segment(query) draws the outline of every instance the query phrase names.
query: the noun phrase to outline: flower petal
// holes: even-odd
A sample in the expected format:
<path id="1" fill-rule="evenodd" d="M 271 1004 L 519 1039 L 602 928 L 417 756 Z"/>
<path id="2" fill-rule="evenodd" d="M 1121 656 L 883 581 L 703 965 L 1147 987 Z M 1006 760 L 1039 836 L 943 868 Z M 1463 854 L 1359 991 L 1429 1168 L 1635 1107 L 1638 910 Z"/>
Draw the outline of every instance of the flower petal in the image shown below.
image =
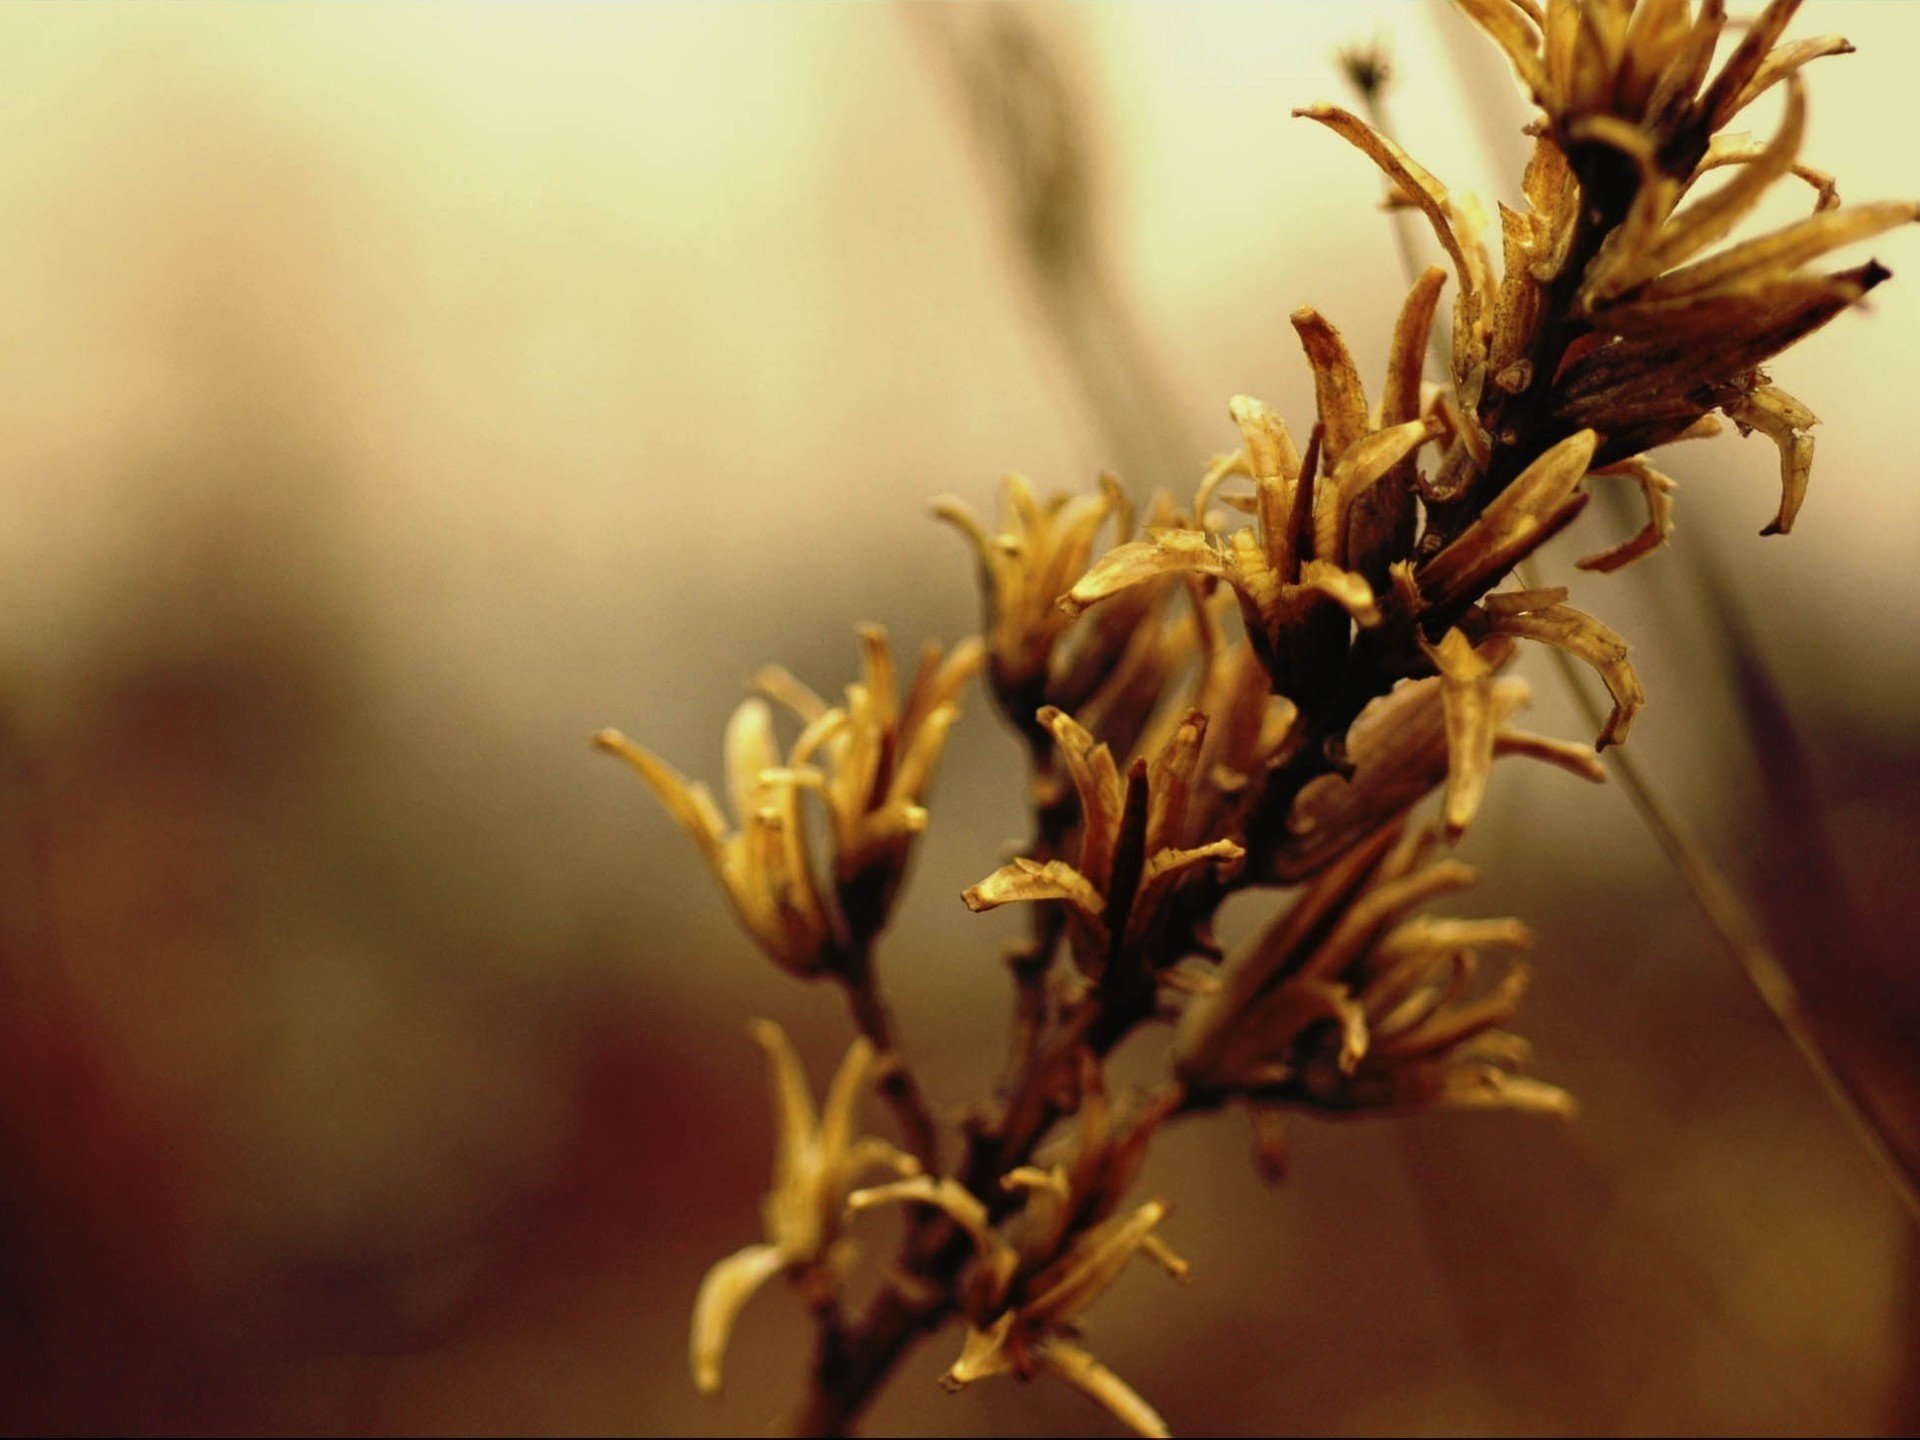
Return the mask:
<path id="1" fill-rule="evenodd" d="M 819 1148 L 820 1130 L 804 1068 L 783 1029 L 771 1020 L 754 1020 L 749 1027 L 750 1034 L 767 1056 L 776 1124 L 776 1184 L 810 1167 Z"/>
<path id="2" fill-rule="evenodd" d="M 1599 436 L 1592 429 L 1575 432 L 1546 451 L 1522 471 L 1454 541 L 1418 569 L 1416 576 L 1421 593 L 1435 606 L 1449 606 L 1468 599 L 1497 580 L 1577 513 L 1585 498 L 1574 493 L 1594 453 Z"/>
<path id="3" fill-rule="evenodd" d="M 1035 1359 L 1042 1368 L 1074 1385 L 1137 1434 L 1155 1440 L 1172 1435 L 1163 1418 L 1128 1385 L 1085 1350 L 1065 1339 L 1053 1336 L 1035 1349 Z"/>
<path id="4" fill-rule="evenodd" d="M 1497 725 L 1491 686 L 1493 667 L 1480 657 L 1462 632 L 1455 627 L 1427 652 L 1441 674 L 1448 754 L 1448 771 L 1442 818 L 1449 836 L 1458 840 L 1480 806 L 1490 773 Z"/>
<path id="5" fill-rule="evenodd" d="M 592 744 L 626 761 L 637 771 L 700 850 L 717 875 L 721 875 L 721 846 L 728 827 L 705 784 L 691 784 L 664 762 L 614 729 L 603 729 L 593 737 Z"/>
<path id="6" fill-rule="evenodd" d="M 1394 143 L 1339 106 L 1317 105 L 1294 110 L 1294 114 L 1326 125 L 1368 155 L 1425 214 L 1439 242 L 1453 260 L 1469 317 L 1478 315 L 1480 298 L 1475 287 L 1475 268 L 1469 265 L 1451 215 L 1446 187 Z"/>
<path id="7" fill-rule="evenodd" d="M 1489 616 L 1489 633 L 1539 640 L 1560 648 L 1587 662 L 1598 672 L 1613 698 L 1613 711 L 1594 745 L 1597 750 L 1625 740 L 1635 713 L 1645 700 L 1645 692 L 1627 658 L 1628 648 L 1621 636 L 1588 614 L 1560 603 L 1544 610 L 1526 613 Z"/>
<path id="8" fill-rule="evenodd" d="M 1632 536 L 1616 545 L 1577 560 L 1576 568 L 1604 573 L 1613 571 L 1652 552 L 1671 537 L 1674 526 L 1672 516 L 1675 482 L 1658 471 L 1642 458 L 1637 457 L 1592 473 L 1599 475 L 1631 477 L 1639 487 L 1648 512 L 1647 524 Z"/>
<path id="9" fill-rule="evenodd" d="M 1721 404 L 1722 410 L 1744 430 L 1758 429 L 1774 442 L 1779 451 L 1781 463 L 1782 498 L 1775 518 L 1763 529 L 1762 534 L 1788 534 L 1805 498 L 1813 456 L 1814 438 L 1805 432 L 1818 421 L 1811 411 L 1799 401 L 1774 386 L 1762 386 L 1735 401 Z"/>
<path id="10" fill-rule="evenodd" d="M 703 1394 L 714 1395 L 721 1389 L 723 1360 L 732 1329 L 741 1309 L 756 1291 L 786 1268 L 789 1260 L 778 1246 L 758 1243 L 734 1253 L 712 1266 L 703 1280 L 694 1305 L 690 1344 L 690 1362 L 696 1388 Z"/>
<path id="11" fill-rule="evenodd" d="M 1134 586 L 1169 575 L 1194 573 L 1222 578 L 1227 576 L 1226 561 L 1205 533 L 1196 530 L 1166 529 L 1153 532 L 1149 539 L 1122 544 L 1104 555 L 1058 602 L 1060 609 L 1075 617 L 1105 598 Z"/>
<path id="12" fill-rule="evenodd" d="M 1008 903 L 1059 901 L 1067 903 L 1096 926 L 1103 925 L 1104 898 L 1083 873 L 1062 861 L 1039 862 L 1022 857 L 1000 868 L 964 892 L 962 897 L 969 909 L 980 913 Z"/>

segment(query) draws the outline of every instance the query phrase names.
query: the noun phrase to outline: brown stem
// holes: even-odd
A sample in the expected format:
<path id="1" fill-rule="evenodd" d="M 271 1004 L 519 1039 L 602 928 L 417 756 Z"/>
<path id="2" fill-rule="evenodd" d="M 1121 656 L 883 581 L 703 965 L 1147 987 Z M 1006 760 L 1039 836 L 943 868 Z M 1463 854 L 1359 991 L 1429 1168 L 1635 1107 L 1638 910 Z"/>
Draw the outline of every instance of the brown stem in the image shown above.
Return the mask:
<path id="1" fill-rule="evenodd" d="M 895 1025 L 891 1009 L 873 974 L 870 954 L 844 972 L 844 988 L 856 1027 L 872 1044 L 877 1055 L 876 1082 L 880 1094 L 892 1110 L 907 1150 L 930 1173 L 938 1173 L 938 1137 L 934 1117 L 913 1073 L 899 1053 L 895 1041 Z"/>

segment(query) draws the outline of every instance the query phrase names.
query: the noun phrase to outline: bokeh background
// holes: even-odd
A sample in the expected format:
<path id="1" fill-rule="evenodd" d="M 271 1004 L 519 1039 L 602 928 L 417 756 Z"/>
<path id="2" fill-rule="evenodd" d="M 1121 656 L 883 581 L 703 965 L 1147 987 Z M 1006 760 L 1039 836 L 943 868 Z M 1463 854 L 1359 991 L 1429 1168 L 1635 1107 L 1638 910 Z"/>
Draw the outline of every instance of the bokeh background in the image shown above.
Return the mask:
<path id="1" fill-rule="evenodd" d="M 1291 107 L 1344 94 L 1336 49 L 1383 38 L 1396 55 L 1395 118 L 1416 154 L 1458 188 L 1510 196 L 1523 110 L 1503 70 L 1442 4 L 914 9 L 864 6 L 7 6 L 0 31 L 0 1427 L 26 1431 L 765 1433 L 800 1393 L 807 1333 L 788 1295 L 756 1300 L 736 1337 L 725 1399 L 700 1401 L 685 1375 L 685 1319 L 704 1267 L 756 1235 L 772 1130 L 747 1016 L 780 1018 L 822 1077 L 846 1041 L 833 996 L 777 975 L 736 933 L 695 855 L 630 774 L 585 744 L 616 723 L 696 775 L 718 772 L 720 728 L 753 667 L 778 658 L 822 690 L 851 678 L 855 622 L 881 619 L 906 646 L 976 623 L 970 562 L 925 507 L 942 490 L 989 507 L 998 474 L 1187 488 L 1242 390 L 1305 417 L 1312 392 L 1285 316 L 1310 300 L 1377 372 L 1403 283 L 1370 166 Z M 1168 1134 L 1144 1183 L 1176 1201 L 1166 1232 L 1197 1272 L 1190 1290 L 1135 1274 L 1091 1314 L 1093 1344 L 1183 1431 L 1909 1433 L 1920 1424 L 1915 1232 L 1616 792 L 1507 768 L 1468 851 L 1485 872 L 1472 912 L 1523 914 L 1541 935 L 1527 1025 L 1542 1072 L 1584 1100 L 1571 1127 L 1500 1115 L 1296 1127 L 1292 1178 L 1263 1188 L 1231 1116 Z M 1729 437 L 1678 454 L 1680 544 L 1581 593 L 1632 640 L 1652 698 L 1632 742 L 1674 805 L 1757 902 L 1828 1043 L 1904 1144 L 1919 1135 L 1919 492 L 1912 462 L 1920 284 L 1906 274 L 1773 369 L 1824 417 L 1812 496 L 1791 540 L 1755 540 L 1777 489 L 1772 447 Z M 1022 830 L 1017 749 L 977 696 L 954 741 L 912 894 L 882 961 L 932 1094 L 956 1108 L 990 1082 L 1007 1014 L 997 953 L 1018 919 L 968 916 L 955 898 Z M 1808 156 L 1857 200 L 1914 195 L 1920 5 L 1815 0 L 1796 33 L 1845 32 L 1861 52 L 1816 66 Z M 1001 1383 L 939 1394 L 952 1333 L 915 1353 L 872 1416 L 877 1433 L 1109 1433 L 1109 1421 L 1071 1392 Z M 1730 665 L 1699 581 L 1705 565 L 1736 595 L 1772 689 Z M 1077 220 L 1038 237 L 1016 214 L 1041 181 Z M 1581 723 L 1541 668 L 1535 726 L 1575 734 Z M 1895 273 L 1920 269 L 1915 233 L 1877 244 Z"/>

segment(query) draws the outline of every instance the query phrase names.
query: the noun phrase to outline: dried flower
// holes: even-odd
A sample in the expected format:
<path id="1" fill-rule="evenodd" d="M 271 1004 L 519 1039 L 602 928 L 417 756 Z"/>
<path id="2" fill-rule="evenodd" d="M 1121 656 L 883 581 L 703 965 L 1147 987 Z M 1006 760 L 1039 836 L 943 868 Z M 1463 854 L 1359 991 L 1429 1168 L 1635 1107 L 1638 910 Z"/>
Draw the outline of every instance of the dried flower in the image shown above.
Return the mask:
<path id="1" fill-rule="evenodd" d="M 1003 716 L 1043 752 L 1052 742 L 1033 717 L 1047 704 L 1122 727 L 1151 708 L 1172 670 L 1177 669 L 1192 641 L 1190 626 L 1170 613 L 1174 591 L 1166 586 L 1138 592 L 1129 603 L 1078 627 L 1055 606 L 1060 594 L 1085 568 L 1100 530 L 1111 520 L 1120 542 L 1130 539 L 1135 523 L 1134 506 L 1117 482 L 1104 476 L 1095 494 L 1041 496 L 1024 476 L 1010 475 L 1003 480 L 1004 517 L 1001 529 L 993 534 L 964 502 L 948 495 L 935 502 L 934 514 L 957 528 L 971 542 L 979 562 L 989 680 Z M 1154 507 L 1152 524 L 1173 523 L 1171 506 L 1163 500 Z M 1120 740 L 1128 748 L 1135 735 Z"/>
<path id="2" fill-rule="evenodd" d="M 1135 979 L 1152 964 L 1174 894 L 1184 881 L 1201 871 L 1231 866 L 1245 854 L 1239 843 L 1224 838 L 1188 845 L 1188 813 L 1208 719 L 1200 711 L 1189 714 L 1152 760 L 1137 759 L 1123 781 L 1109 748 L 1065 713 L 1048 707 L 1039 718 L 1054 736 L 1079 798 L 1081 819 L 1077 864 L 1018 858 L 963 892 L 967 907 L 980 912 L 1013 902 L 1060 902 L 1066 905 L 1076 961 L 1083 975 L 1111 983 Z"/>
<path id="3" fill-rule="evenodd" d="M 1499 1106 L 1568 1114 L 1572 1103 L 1560 1090 L 1515 1073 L 1527 1056 L 1522 1041 L 1497 1028 L 1513 1017 L 1527 977 L 1517 966 L 1480 999 L 1464 1000 L 1480 948 L 1522 946 L 1530 938 L 1519 922 L 1401 919 L 1428 899 L 1472 884 L 1473 871 L 1456 861 L 1428 862 L 1429 832 L 1405 834 L 1396 825 L 1383 828 L 1319 875 L 1255 943 L 1229 960 L 1186 1006 L 1173 1048 L 1176 1072 L 1194 1095 L 1215 1100 L 1230 1095 L 1337 1110 Z"/>
<path id="4" fill-rule="evenodd" d="M 804 1072 L 782 1028 L 762 1019 L 750 1028 L 769 1061 L 777 1131 L 773 1184 L 762 1205 L 767 1241 L 743 1248 L 714 1265 L 703 1280 L 694 1308 L 689 1355 L 697 1388 L 709 1394 L 719 1391 L 724 1353 L 737 1315 L 753 1294 L 776 1275 L 791 1274 L 819 1298 L 829 1297 L 847 1256 L 838 1235 L 847 1197 L 862 1174 L 879 1167 L 907 1177 L 919 1172 L 918 1162 L 881 1140 L 854 1134 L 859 1094 L 875 1055 L 865 1037 L 854 1040 L 829 1086 L 822 1109 L 816 1117 Z"/>
<path id="5" fill-rule="evenodd" d="M 1578 562 L 1603 574 L 1650 554 L 1672 534 L 1675 484 L 1641 452 L 1733 424 L 1778 446 L 1782 492 L 1769 532 L 1787 532 L 1807 495 L 1814 415 L 1770 383 L 1761 365 L 1887 278 L 1876 262 L 1828 274 L 1810 267 L 1827 252 L 1920 216 L 1910 203 L 1840 207 L 1833 178 L 1803 163 L 1805 63 L 1851 48 L 1831 38 L 1776 45 L 1798 0 L 1773 0 L 1713 75 L 1726 13 L 1714 0 L 1458 0 L 1507 55 L 1540 108 L 1520 208 L 1497 207 L 1498 264 L 1487 215 L 1358 118 L 1332 105 L 1300 110 L 1366 153 L 1440 241 L 1456 284 L 1443 386 L 1425 385 L 1426 354 L 1448 270 L 1421 273 L 1402 302 L 1377 408 L 1340 333 L 1311 307 L 1292 316 L 1315 381 L 1316 418 L 1303 453 L 1279 415 L 1245 396 L 1229 403 L 1239 443 L 1203 473 L 1188 513 L 1157 496 L 1141 529 L 1121 487 L 1048 497 L 1010 476 L 997 531 L 949 498 L 935 508 L 974 544 L 987 634 L 945 658 L 932 646 L 901 704 L 884 635 L 864 630 L 865 675 L 836 710 L 778 669 L 758 681 L 802 726 L 782 757 L 765 700 L 748 700 L 727 730 L 733 832 L 708 794 L 610 731 L 599 740 L 634 764 L 705 853 L 749 931 L 787 969 L 840 978 L 861 1031 L 816 1122 L 793 1054 L 774 1026 L 755 1029 L 773 1062 L 782 1136 L 764 1241 L 715 1266 L 697 1302 L 692 1357 L 701 1388 L 713 1388 L 733 1315 L 773 1274 L 791 1275 L 814 1304 L 821 1332 L 809 1426 L 841 1434 L 912 1339 L 956 1313 L 968 1327 L 948 1388 L 998 1374 L 1065 1377 L 1142 1435 L 1166 1434 L 1162 1417 L 1079 1344 L 1077 1320 L 1138 1254 L 1186 1274 L 1157 1236 L 1165 1201 L 1125 1202 L 1151 1136 L 1170 1117 L 1240 1103 L 1254 1116 L 1263 1173 L 1281 1169 L 1277 1116 L 1496 1107 L 1569 1115 L 1571 1099 L 1527 1073 L 1526 1044 L 1508 1030 L 1528 977 L 1517 963 L 1476 987 L 1482 954 L 1530 943 L 1519 921 L 1434 918 L 1420 908 L 1475 878 L 1435 846 L 1460 837 L 1482 807 L 1495 758 L 1524 754 L 1599 781 L 1597 750 L 1625 739 L 1645 696 L 1623 638 L 1553 587 L 1501 588 L 1514 568 L 1584 512 L 1592 485 L 1634 484 L 1647 511 L 1642 528 Z M 965 1156 L 947 1173 L 869 962 L 907 864 L 959 687 L 984 659 L 995 704 L 1027 743 L 1035 835 L 1026 853 L 963 892 L 971 910 L 1033 902 L 1032 937 L 1014 953 L 1016 1036 L 1005 1085 L 968 1117 Z M 1552 645 L 1593 667 L 1614 702 L 1591 748 L 1513 728 L 1527 687 L 1504 672 L 1524 639 Z M 892 1203 L 916 1209 L 902 1258 L 860 1321 L 846 1324 L 836 1292 L 845 1216 Z M 1164 1088 L 1124 1125 L 1113 1122 L 1101 1068 L 1111 1049 L 1154 1020 L 1173 1020 Z M 1237 890 L 1298 886 L 1252 943 L 1227 956 L 1211 934 L 1215 911 Z M 1814 214 L 1768 235 L 1730 240 L 1770 186 L 1795 178 L 1813 187 Z M 916 1157 L 853 1135 L 853 1101 L 871 1064 Z M 1727 122 L 1774 85 L 1786 89 L 1781 124 L 1766 141 L 1726 131 Z M 809 791 L 825 806 L 832 864 L 815 874 L 799 807 Z M 1376 53 L 1347 62 L 1363 91 L 1384 83 Z M 1058 1127 L 1076 1115 L 1071 1156 L 1051 1161 Z M 890 1170 L 891 1182 L 853 1190 L 865 1167 Z M 1411 816 L 1438 789 L 1437 825 Z M 1252 516 L 1229 532 L 1213 505 Z"/>
<path id="6" fill-rule="evenodd" d="M 958 714 L 956 697 L 983 658 L 978 641 L 964 642 L 946 656 L 930 643 L 902 702 L 886 633 L 878 626 L 861 627 L 864 681 L 847 686 L 844 708 L 831 708 L 785 671 L 771 666 L 756 677 L 759 688 L 797 714 L 804 728 L 783 760 L 776 744 L 771 707 L 764 698 L 751 697 L 735 711 L 726 733 L 727 775 L 739 828 L 731 833 L 705 785 L 690 784 L 658 758 L 611 729 L 594 736 L 594 743 L 626 760 L 638 771 L 701 850 L 748 932 L 777 963 L 801 976 L 847 968 L 869 937 L 883 927 L 915 837 L 926 825 L 924 801 L 948 731 Z M 833 884 L 822 886 L 811 862 L 799 797 L 809 789 L 822 797 L 830 822 Z"/>
<path id="7" fill-rule="evenodd" d="M 975 1267 L 963 1288 L 968 1327 L 961 1354 L 940 1381 L 950 1391 L 995 1375 L 1012 1374 L 1023 1380 L 1047 1372 L 1076 1386 L 1139 1434 L 1156 1438 L 1170 1433 L 1157 1411 L 1077 1343 L 1076 1320 L 1107 1289 L 1136 1255 L 1145 1255 L 1182 1282 L 1188 1278 L 1188 1266 L 1153 1233 L 1169 1208 L 1157 1198 L 1119 1215 L 1119 1205 L 1168 1106 L 1150 1107 L 1126 1127 L 1113 1128 L 1099 1068 L 1083 1051 L 1081 1116 L 1075 1153 L 1069 1165 L 1015 1167 L 1001 1178 L 1002 1190 L 1023 1197 L 1022 1209 L 996 1230 L 982 1201 L 950 1180 L 919 1176 L 853 1194 L 848 1205 L 855 1212 L 890 1203 L 914 1203 L 941 1209 L 969 1237 L 975 1253 Z"/>

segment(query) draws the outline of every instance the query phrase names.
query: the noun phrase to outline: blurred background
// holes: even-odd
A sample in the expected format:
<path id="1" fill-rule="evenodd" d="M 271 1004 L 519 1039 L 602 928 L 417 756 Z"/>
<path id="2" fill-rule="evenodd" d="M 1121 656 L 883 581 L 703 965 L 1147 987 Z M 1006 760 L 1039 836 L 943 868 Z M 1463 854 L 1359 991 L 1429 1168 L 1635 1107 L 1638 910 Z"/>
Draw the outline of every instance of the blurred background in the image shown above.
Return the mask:
<path id="1" fill-rule="evenodd" d="M 7 6 L 0 17 L 0 1425 L 11 1431 L 763 1433 L 782 1424 L 804 1381 L 806 1327 L 777 1286 L 746 1311 L 721 1401 L 701 1401 L 686 1376 L 686 1317 L 704 1268 L 757 1236 L 772 1130 L 748 1016 L 778 1017 L 822 1080 L 847 1039 L 834 994 L 780 976 L 741 939 L 692 849 L 631 775 L 585 742 L 615 723 L 693 774 L 718 777 L 720 729 L 754 667 L 778 659 L 824 692 L 852 678 L 855 622 L 880 619 L 906 648 L 977 623 L 970 559 L 925 507 L 942 490 L 989 508 L 1001 472 L 1077 487 L 1110 467 L 1141 497 L 1233 444 L 1225 398 L 1257 393 L 1305 427 L 1312 390 L 1286 315 L 1313 302 L 1377 376 L 1403 283 L 1371 167 L 1291 107 L 1346 94 L 1337 49 L 1390 43 L 1394 116 L 1415 154 L 1458 189 L 1511 198 L 1524 113 L 1503 68 L 1442 4 L 1253 6 Z M 1176 1202 L 1165 1234 L 1195 1267 L 1192 1289 L 1133 1274 L 1090 1316 L 1091 1343 L 1183 1432 L 1910 1433 L 1920 1422 L 1915 1234 L 1862 1149 L 1715 940 L 1619 792 L 1508 766 L 1467 849 L 1484 874 L 1469 913 L 1524 915 L 1541 936 L 1527 1017 L 1540 1071 L 1584 1102 L 1571 1127 L 1501 1115 L 1297 1127 L 1291 1179 L 1263 1188 L 1231 1115 L 1168 1134 L 1143 1184 Z M 1632 741 L 1664 793 L 1759 906 L 1825 1040 L 1904 1144 L 1920 1136 L 1920 864 L 1919 492 L 1911 460 L 1920 275 L 1904 275 L 1772 369 L 1824 418 L 1811 497 L 1791 540 L 1756 540 L 1778 494 L 1773 447 L 1729 436 L 1667 457 L 1681 485 L 1677 546 L 1580 594 L 1632 640 L 1652 701 Z M 956 898 L 1023 830 L 1017 748 L 976 694 L 952 746 L 914 888 L 883 958 L 910 1050 L 943 1105 L 981 1094 L 1001 1056 L 1008 997 L 996 956 L 1019 917 L 968 917 Z M 1854 201 L 1914 195 L 1920 6 L 1811 3 L 1794 33 L 1846 33 L 1861 53 L 1816 65 L 1807 155 Z M 915 1352 L 871 1417 L 876 1433 L 1110 1433 L 1108 1418 L 1064 1389 L 996 1383 L 941 1395 L 953 1332 Z M 1784 711 L 1727 659 L 1698 579 L 1723 574 Z M 1542 666 L 1534 728 L 1576 735 L 1583 725 Z M 1556 574 L 1613 535 L 1593 516 L 1549 560 Z M 1920 271 L 1915 235 L 1896 231 L 1875 252 L 1897 272 Z"/>

